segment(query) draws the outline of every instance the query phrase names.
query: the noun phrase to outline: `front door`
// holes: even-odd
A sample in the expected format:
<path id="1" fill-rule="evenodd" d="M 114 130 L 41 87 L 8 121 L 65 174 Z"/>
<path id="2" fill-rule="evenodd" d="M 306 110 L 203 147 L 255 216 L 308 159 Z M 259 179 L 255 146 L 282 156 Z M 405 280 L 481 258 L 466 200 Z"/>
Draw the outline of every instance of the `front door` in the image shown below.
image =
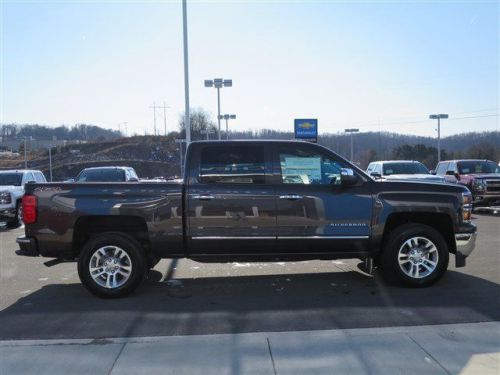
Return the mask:
<path id="1" fill-rule="evenodd" d="M 260 254 L 271 251 L 276 239 L 276 221 L 275 188 L 268 183 L 266 160 L 271 160 L 265 145 L 247 145 L 233 142 L 222 145 L 210 145 L 202 146 L 197 156 L 198 160 L 193 163 L 200 166 L 195 179 L 191 179 L 187 190 L 188 210 L 188 235 L 190 255 L 247 254 Z"/>
<path id="2" fill-rule="evenodd" d="M 328 150 L 315 145 L 282 143 L 275 146 L 275 161 L 279 176 L 277 183 L 277 235 L 279 252 L 292 253 L 303 253 L 307 254 L 336 252 L 340 253 L 361 252 L 367 250 L 370 236 L 370 225 L 372 213 L 372 198 L 369 184 L 374 182 L 368 180 L 359 173 L 359 183 L 353 186 L 341 186 L 340 181 L 340 172 L 342 168 L 353 168 Z"/>

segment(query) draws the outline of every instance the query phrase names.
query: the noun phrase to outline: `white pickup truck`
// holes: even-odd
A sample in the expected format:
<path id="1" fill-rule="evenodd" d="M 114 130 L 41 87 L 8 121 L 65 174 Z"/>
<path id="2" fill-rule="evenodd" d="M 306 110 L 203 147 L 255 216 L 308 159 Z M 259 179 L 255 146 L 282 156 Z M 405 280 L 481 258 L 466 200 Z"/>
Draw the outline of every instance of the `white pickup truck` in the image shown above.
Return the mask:
<path id="1" fill-rule="evenodd" d="M 44 174 L 38 170 L 2 170 L 0 173 L 0 223 L 5 222 L 10 226 L 18 226 L 22 220 L 22 212 L 21 201 L 25 191 L 25 184 L 29 182 L 34 182 L 41 183 L 46 182 Z"/>

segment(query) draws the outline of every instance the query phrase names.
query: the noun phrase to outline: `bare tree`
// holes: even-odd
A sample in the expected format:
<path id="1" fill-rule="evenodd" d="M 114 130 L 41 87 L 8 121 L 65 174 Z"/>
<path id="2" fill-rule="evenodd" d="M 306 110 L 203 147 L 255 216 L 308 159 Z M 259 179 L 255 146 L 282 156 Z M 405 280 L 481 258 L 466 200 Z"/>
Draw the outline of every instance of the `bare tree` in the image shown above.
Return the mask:
<path id="1" fill-rule="evenodd" d="M 208 129 L 211 134 L 209 134 L 211 139 L 216 138 L 216 131 L 217 129 L 215 123 L 211 120 L 211 116 L 208 112 L 201 108 L 195 108 L 190 111 L 191 132 L 191 136 L 192 140 L 199 140 L 206 139 L 206 130 Z M 180 114 L 179 121 L 180 136 L 185 139 L 185 119 L 184 114 Z"/>

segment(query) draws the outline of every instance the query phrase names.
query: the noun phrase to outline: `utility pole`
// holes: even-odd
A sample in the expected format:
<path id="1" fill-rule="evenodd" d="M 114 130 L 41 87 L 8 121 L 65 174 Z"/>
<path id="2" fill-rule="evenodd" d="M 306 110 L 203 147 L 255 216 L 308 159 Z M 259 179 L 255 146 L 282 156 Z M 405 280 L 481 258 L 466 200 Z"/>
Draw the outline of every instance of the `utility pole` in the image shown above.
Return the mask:
<path id="1" fill-rule="evenodd" d="M 437 129 L 438 135 L 437 147 L 438 159 L 438 164 L 441 160 L 441 154 L 440 137 L 440 119 L 448 119 L 449 115 L 447 114 L 432 114 L 428 116 L 431 119 L 437 119 L 438 121 L 438 125 Z"/>
<path id="2" fill-rule="evenodd" d="M 153 135 L 156 136 L 157 134 L 156 117 L 156 109 L 162 107 L 157 107 L 155 102 L 153 102 L 153 106 L 149 107 L 153 109 L 153 120 L 154 130 Z"/>
<path id="3" fill-rule="evenodd" d="M 167 136 L 167 127 L 166 110 L 167 108 L 171 108 L 168 106 L 166 106 L 165 102 L 163 102 L 163 106 L 164 122 L 164 135 Z"/>

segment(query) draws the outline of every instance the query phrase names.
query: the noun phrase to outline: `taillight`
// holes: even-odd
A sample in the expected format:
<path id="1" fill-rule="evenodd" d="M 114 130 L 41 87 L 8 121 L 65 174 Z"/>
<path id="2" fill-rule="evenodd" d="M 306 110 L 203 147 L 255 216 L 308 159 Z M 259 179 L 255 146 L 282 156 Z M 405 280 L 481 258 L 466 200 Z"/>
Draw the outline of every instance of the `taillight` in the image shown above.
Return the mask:
<path id="1" fill-rule="evenodd" d="M 35 196 L 31 195 L 24 195 L 22 199 L 22 203 L 23 221 L 26 224 L 32 224 L 36 222 L 37 218 L 37 199 Z"/>

